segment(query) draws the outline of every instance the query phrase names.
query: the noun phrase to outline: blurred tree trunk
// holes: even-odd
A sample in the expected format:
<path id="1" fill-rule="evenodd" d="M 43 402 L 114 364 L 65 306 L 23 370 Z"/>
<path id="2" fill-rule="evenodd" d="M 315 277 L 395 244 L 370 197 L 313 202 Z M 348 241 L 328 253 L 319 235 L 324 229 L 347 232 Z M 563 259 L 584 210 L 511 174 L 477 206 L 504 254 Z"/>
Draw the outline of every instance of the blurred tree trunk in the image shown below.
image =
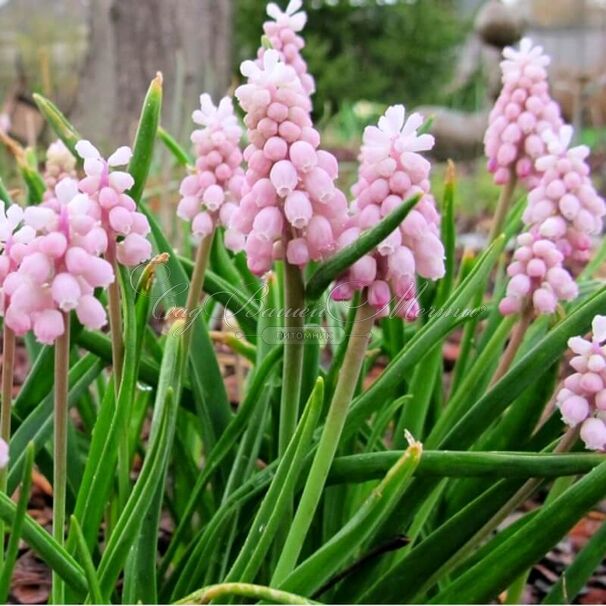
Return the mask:
<path id="1" fill-rule="evenodd" d="M 190 121 L 191 111 L 197 107 L 199 93 L 208 92 L 215 98 L 224 94 L 230 84 L 232 0 L 91 0 L 89 20 L 90 24 L 89 49 L 82 73 L 73 115 L 84 134 L 103 145 L 121 145 L 131 141 L 136 127 L 136 122 L 147 87 L 158 70 L 163 73 L 165 91 L 163 121 L 179 135 Z"/>

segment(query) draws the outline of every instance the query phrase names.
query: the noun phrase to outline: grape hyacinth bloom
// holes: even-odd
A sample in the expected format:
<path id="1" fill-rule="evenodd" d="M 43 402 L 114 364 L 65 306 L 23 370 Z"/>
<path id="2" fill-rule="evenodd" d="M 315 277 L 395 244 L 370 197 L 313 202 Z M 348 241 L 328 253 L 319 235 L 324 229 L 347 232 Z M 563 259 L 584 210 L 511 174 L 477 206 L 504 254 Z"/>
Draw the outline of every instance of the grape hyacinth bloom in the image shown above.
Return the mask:
<path id="1" fill-rule="evenodd" d="M 38 341 L 45 344 L 52 344 L 65 330 L 63 312 L 74 310 L 82 324 L 91 329 L 100 329 L 106 322 L 106 314 L 101 304 L 94 296 L 94 288 L 106 288 L 115 280 L 112 266 L 98 255 L 104 254 L 107 244 L 107 236 L 94 217 L 94 206 L 89 197 L 78 192 L 78 186 L 75 180 L 67 178 L 59 182 L 55 189 L 54 207 L 47 205 L 26 208 L 24 217 L 26 224 L 37 231 L 38 235 L 21 250 L 21 258 L 18 268 L 6 277 L 3 288 L 8 303 L 5 314 L 5 322 L 19 337 L 32 329 Z"/>
<path id="2" fill-rule="evenodd" d="M 270 2 L 267 7 L 267 14 L 273 19 L 263 24 L 263 29 L 273 49 L 279 52 L 282 61 L 294 68 L 306 93 L 311 96 L 315 91 L 315 83 L 313 77 L 307 72 L 307 65 L 301 54 L 305 44 L 303 37 L 297 34 L 305 27 L 307 18 L 306 13 L 300 10 L 302 6 L 302 0 L 290 0 L 285 10 L 281 10 L 277 4 Z M 266 49 L 261 47 L 258 52 L 260 66 Z"/>
<path id="3" fill-rule="evenodd" d="M 494 174 L 495 183 L 502 185 L 511 181 L 512 173 L 530 189 L 538 183 L 539 172 L 535 165 L 535 160 L 545 153 L 545 144 L 541 135 L 545 130 L 558 130 L 562 124 L 559 107 L 550 97 L 546 68 L 551 60 L 543 52 L 542 47 L 533 45 L 530 39 L 525 38 L 520 41 L 519 50 L 509 47 L 505 48 L 503 52 L 504 59 L 501 63 L 502 77 L 502 90 L 489 116 L 489 125 L 484 138 L 485 152 L 488 158 L 488 170 Z"/>
<path id="4" fill-rule="evenodd" d="M 0 312 L 4 309 L 5 304 L 4 297 L 4 293 L 1 288 L 8 274 L 15 271 L 27 249 L 28 244 L 35 238 L 36 232 L 31 226 L 25 224 L 23 220 L 24 212 L 22 208 L 15 204 L 11 204 L 6 210 L 4 201 L 0 201 Z"/>
<path id="5" fill-rule="evenodd" d="M 528 204 L 523 217 L 525 223 L 536 227 L 542 236 L 555 241 L 566 259 L 572 258 L 578 261 L 587 261 L 590 255 L 591 237 L 601 234 L 606 207 L 604 201 L 597 193 L 590 179 L 590 169 L 586 161 L 590 150 L 585 144 L 569 148 L 573 133 L 571 125 L 565 125 L 556 132 L 546 132 L 543 137 L 547 148 L 546 154 L 536 160 L 536 166 L 543 174 L 537 187 L 529 193 Z"/>
<path id="6" fill-rule="evenodd" d="M 558 301 L 569 301 L 577 297 L 578 289 L 570 272 L 563 265 L 569 259 L 584 262 L 588 260 L 591 246 L 591 236 L 601 233 L 606 206 L 595 190 L 589 177 L 589 168 L 585 160 L 589 152 L 587 146 L 569 147 L 572 136 L 572 128 L 566 124 L 556 133 L 550 131 L 543 134 L 547 147 L 547 153 L 538 159 L 536 164 L 542 174 L 539 184 L 529 193 L 528 204 L 522 218 L 528 230 L 518 237 L 516 250 L 508 270 L 511 279 L 507 287 L 506 297 L 499 303 L 500 310 L 505 315 L 517 313 L 524 310 L 525 301 L 531 301 L 537 314 L 549 314 L 555 311 Z"/>
<path id="7" fill-rule="evenodd" d="M 244 119 L 250 143 L 244 152 L 244 158 L 248 164 L 242 198 L 238 211 L 231 214 L 225 243 L 234 250 L 245 248 L 250 271 L 261 276 L 270 269 L 274 259 L 285 257 L 290 264 L 303 267 L 311 260 L 319 261 L 333 253 L 336 248 L 336 241 L 347 221 L 347 199 L 334 183 L 338 175 L 338 166 L 334 155 L 320 149 L 320 135 L 313 127 L 310 115 L 311 103 L 295 69 L 283 62 L 278 52 L 270 49 L 263 54 L 261 66 L 252 61 L 245 61 L 240 68 L 249 81 L 236 90 L 236 95 L 246 114 Z"/>
<path id="8" fill-rule="evenodd" d="M 195 130 L 191 136 L 197 155 L 195 173 L 185 177 L 180 186 L 181 199 L 176 214 L 183 219 L 192 222 L 192 231 L 195 236 L 201 238 L 211 234 L 221 219 L 227 221 L 230 215 L 237 209 L 244 180 L 244 173 L 241 167 L 242 155 L 239 147 L 242 131 L 235 116 L 231 98 L 225 96 L 216 107 L 207 93 L 200 96 L 200 109 L 193 112 L 193 120 L 204 128 Z"/>
<path id="9" fill-rule="evenodd" d="M 0 469 L 4 468 L 8 465 L 9 459 L 9 449 L 8 444 L 4 440 L 0 438 Z"/>
<path id="10" fill-rule="evenodd" d="M 340 248 L 347 246 L 410 197 L 420 193 L 421 199 L 396 230 L 371 252 L 359 259 L 337 283 L 332 295 L 336 300 L 349 299 L 355 290 L 368 288 L 368 300 L 382 317 L 389 314 L 389 303 L 393 294 L 399 300 L 394 312 L 409 320 L 414 320 L 419 312 L 416 288 L 416 274 L 433 281 L 445 275 L 444 248 L 440 238 L 439 227 L 440 217 L 430 190 L 429 176 L 431 165 L 419 152 L 430 150 L 434 144 L 433 135 L 417 133 L 423 122 L 422 116 L 415 113 L 406 118 L 404 105 L 389 107 L 376 126 L 365 128 L 360 156 L 361 161 L 357 183 L 351 188 L 355 196 L 351 225 L 341 235 L 338 242 Z"/>
<path id="11" fill-rule="evenodd" d="M 84 171 L 86 176 L 78 182 L 79 191 L 87 195 L 93 204 L 89 206 L 89 211 L 94 219 L 99 221 L 106 233 L 108 241 L 105 248 L 112 258 L 115 250 L 116 259 L 122 264 L 128 266 L 138 265 L 151 257 L 152 247 L 147 237 L 150 231 L 149 224 L 145 215 L 137 211 L 135 201 L 125 192 L 134 185 L 134 179 L 127 171 L 111 170 L 129 163 L 132 153 L 128 146 L 119 147 L 106 161 L 100 153 L 89 141 L 81 140 L 76 145 L 77 152 L 84 161 Z"/>
<path id="12" fill-rule="evenodd" d="M 578 286 L 570 274 L 563 266 L 564 256 L 552 240 L 541 237 L 536 230 L 521 234 L 517 239 L 517 247 L 514 253 L 512 261 L 507 270 L 510 280 L 507 286 L 506 295 L 499 304 L 499 309 L 504 316 L 522 312 L 526 301 L 531 301 L 536 312 L 540 314 L 549 314 L 555 311 L 558 301 L 571 301 L 578 295 Z"/>
<path id="13" fill-rule="evenodd" d="M 575 355 L 569 363 L 576 372 L 565 379 L 563 388 L 556 395 L 556 404 L 560 411 L 564 422 L 571 427 L 580 426 L 580 436 L 588 449 L 606 451 L 606 345 L 606 316 L 597 315 L 593 320 L 591 341 L 580 336 L 569 338 L 568 345 Z"/>

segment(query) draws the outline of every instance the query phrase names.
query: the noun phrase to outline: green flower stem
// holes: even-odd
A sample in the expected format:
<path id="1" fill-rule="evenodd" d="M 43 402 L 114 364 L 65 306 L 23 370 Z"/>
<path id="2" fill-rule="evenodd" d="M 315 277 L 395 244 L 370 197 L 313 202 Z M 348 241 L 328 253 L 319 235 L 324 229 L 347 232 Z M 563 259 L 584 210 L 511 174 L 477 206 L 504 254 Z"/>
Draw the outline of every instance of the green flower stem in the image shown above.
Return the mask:
<path id="1" fill-rule="evenodd" d="M 271 582 L 275 586 L 281 584 L 295 567 L 321 496 L 331 466 L 337 449 L 352 398 L 364 360 L 371 330 L 374 323 L 375 310 L 364 300 L 357 312 L 343 364 L 320 439 L 298 508 L 288 534 Z"/>
<path id="2" fill-rule="evenodd" d="M 11 417 L 12 395 L 13 378 L 15 351 L 15 333 L 4 323 L 3 342 L 2 385 L 1 390 L 2 400 L 0 406 L 0 437 L 9 445 L 11 430 Z M 4 557 L 4 523 L 0 520 L 0 568 L 2 568 Z M 8 468 L 0 469 L 0 492 L 6 492 L 7 486 Z"/>
<path id="3" fill-rule="evenodd" d="M 532 304 L 528 304 L 523 311 L 517 324 L 513 329 L 507 346 L 501 358 L 498 366 L 491 380 L 491 386 L 498 382 L 506 373 L 511 365 L 529 327 L 533 318 L 533 313 Z"/>
<path id="4" fill-rule="evenodd" d="M 493 220 L 489 238 L 489 242 L 493 241 L 501 234 L 511 202 L 517 181 L 517 176 L 513 167 L 510 170 L 510 177 L 507 183 L 502 187 Z"/>
<path id="5" fill-rule="evenodd" d="M 178 601 L 174 604 L 208 604 L 212 601 L 219 600 L 219 603 L 225 603 L 220 599 L 228 596 L 239 596 L 267 601 L 271 603 L 291 605 L 316 604 L 320 603 L 301 596 L 283 591 L 264 586 L 245 583 L 224 583 L 222 584 L 212 585 L 201 589 Z"/>
<path id="6" fill-rule="evenodd" d="M 280 407 L 279 434 L 279 454 L 283 455 L 295 431 L 298 417 L 300 393 L 302 380 L 304 341 L 298 338 L 298 333 L 304 329 L 305 319 L 303 313 L 304 303 L 304 290 L 301 270 L 297 267 L 286 262 L 284 262 L 284 305 L 285 309 L 284 322 L 285 333 L 282 389 Z"/>
<path id="7" fill-rule="evenodd" d="M 182 378 L 186 373 L 188 356 L 195 317 L 196 309 L 199 304 L 205 277 L 206 270 L 208 266 L 215 231 L 214 230 L 211 234 L 201 240 L 197 250 L 196 256 L 186 303 L 186 323 L 183 335 L 182 346 L 183 358 L 183 369 Z"/>
<path id="8" fill-rule="evenodd" d="M 58 338 L 55 344 L 54 391 L 54 455 L 53 462 L 54 466 L 53 479 L 53 537 L 60 546 L 64 546 L 65 510 L 67 471 L 67 442 L 68 420 L 68 382 L 70 339 L 70 314 L 64 311 L 63 318 L 65 329 L 64 334 Z M 64 582 L 57 573 L 53 571 L 52 588 L 52 603 L 61 604 L 65 603 L 64 596 Z"/>

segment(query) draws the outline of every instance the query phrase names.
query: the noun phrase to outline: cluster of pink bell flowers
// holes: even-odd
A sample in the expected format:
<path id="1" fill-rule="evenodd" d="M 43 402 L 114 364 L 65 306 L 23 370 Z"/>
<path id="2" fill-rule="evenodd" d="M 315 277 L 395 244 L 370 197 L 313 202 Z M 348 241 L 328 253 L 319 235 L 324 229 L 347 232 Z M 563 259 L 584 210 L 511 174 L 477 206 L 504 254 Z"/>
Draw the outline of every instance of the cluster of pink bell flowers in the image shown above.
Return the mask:
<path id="1" fill-rule="evenodd" d="M 489 123 L 484 140 L 489 172 L 494 174 L 495 183 L 502 185 L 518 178 L 530 189 L 538 183 L 540 172 L 535 165 L 535 161 L 545 153 L 545 143 L 541 135 L 546 131 L 557 131 L 562 124 L 559 106 L 550 96 L 546 68 L 550 62 L 549 57 L 543 53 L 542 47 L 533 45 L 530 39 L 523 38 L 517 50 L 509 46 L 503 50 L 504 59 L 501 63 L 502 77 L 502 90 L 489 116 Z"/>
<path id="2" fill-rule="evenodd" d="M 343 230 L 348 219 L 346 196 L 334 185 L 338 174 L 338 165 L 334 155 L 320 149 L 320 136 L 311 121 L 311 101 L 295 69 L 283 61 L 278 51 L 269 48 L 263 54 L 261 64 L 246 60 L 240 69 L 249 81 L 236 90 L 236 96 L 246 114 L 244 120 L 248 133 L 249 144 L 244 151 L 244 158 L 248 166 L 238 213 L 232 213 L 229 221 L 227 245 L 234 250 L 244 249 L 247 255 L 248 265 L 253 273 L 261 275 L 269 271 L 274 260 L 286 258 L 290 264 L 303 267 L 311 260 L 320 261 L 335 252 L 337 238 Z"/>
<path id="3" fill-rule="evenodd" d="M 231 98 L 225 96 L 216 107 L 207 93 L 200 96 L 200 109 L 193 112 L 193 120 L 204 128 L 194 130 L 191 136 L 197 155 L 194 173 L 185 177 L 180 186 L 181 199 L 177 211 L 178 216 L 187 221 L 192 221 L 192 231 L 194 236 L 202 238 L 211 234 L 218 223 L 228 226 L 230 217 L 238 205 L 244 180 L 244 173 L 241 167 L 242 153 L 239 146 L 242 132 L 235 115 Z M 238 246 L 237 234 L 227 233 L 226 242 L 235 237 L 237 242 L 232 242 L 232 246 Z"/>
<path id="4" fill-rule="evenodd" d="M 565 379 L 563 388 L 557 394 L 556 403 L 561 412 L 564 422 L 571 427 L 580 426 L 580 436 L 588 449 L 599 450 L 606 450 L 606 316 L 599 315 L 594 318 L 592 325 L 592 335 L 590 340 L 579 336 L 569 339 L 568 346 L 575 355 L 569 363 L 576 372 Z"/>
<path id="5" fill-rule="evenodd" d="M 512 185 L 519 179 L 529 190 L 528 205 L 523 215 L 525 230 L 517 239 L 517 247 L 507 271 L 510 278 L 505 296 L 498 307 L 506 315 L 518 313 L 530 308 L 539 314 L 553 314 L 559 301 L 570 301 L 578 295 L 578 289 L 574 279 L 565 266 L 567 260 L 586 261 L 589 255 L 592 235 L 600 234 L 606 208 L 590 181 L 586 159 L 590 150 L 585 146 L 570 147 L 573 128 L 563 124 L 557 103 L 549 96 L 546 70 L 549 60 L 540 46 L 534 46 L 529 39 L 522 39 L 519 50 L 506 48 L 503 53 L 505 60 L 501 63 L 503 88 L 490 116 L 485 142 L 489 170 L 493 171 L 496 183 Z"/>
<path id="6" fill-rule="evenodd" d="M 80 322 L 89 329 L 98 329 L 106 325 L 106 311 L 94 294 L 95 288 L 105 288 L 114 282 L 113 254 L 124 265 L 137 265 L 151 256 L 151 244 L 148 240 L 149 226 L 146 217 L 137 211 L 134 201 L 125 193 L 133 184 L 132 175 L 111 168 L 128 163 L 131 153 L 129 148 L 120 148 L 106 161 L 88 141 L 80 141 L 76 147 L 84 162 L 85 177 L 79 181 L 61 174 L 74 171 L 74 164 L 66 161 L 60 146 L 51 149 L 50 165 L 47 169 L 47 182 L 50 186 L 41 205 L 27 207 L 24 211 L 14 204 L 0 217 L 3 248 L 0 258 L 0 275 L 2 312 L 7 326 L 20 336 L 31 330 L 39 342 L 50 345 L 65 332 L 67 313 L 74 310 Z"/>
<path id="7" fill-rule="evenodd" d="M 307 19 L 306 13 L 300 10 L 302 6 L 302 0 L 290 0 L 285 10 L 281 10 L 277 4 L 270 2 L 267 7 L 267 14 L 272 18 L 263 24 L 263 30 L 272 49 L 278 51 L 283 62 L 293 67 L 297 74 L 306 93 L 311 96 L 315 91 L 315 82 L 312 76 L 308 72 L 307 64 L 302 56 L 301 52 L 305 45 L 305 41 L 299 33 L 305 26 Z M 258 64 L 262 66 L 262 58 L 266 49 L 262 45 L 258 51 Z"/>
<path id="8" fill-rule="evenodd" d="M 364 131 L 358 179 L 352 189 L 354 196 L 348 227 L 338 239 L 338 247 L 343 248 L 357 239 L 362 232 L 373 227 L 384 217 L 415 194 L 421 195 L 421 199 L 396 230 L 392 233 L 372 251 L 355 262 L 337 282 L 331 296 L 337 300 L 349 300 L 356 290 L 368 288 L 368 302 L 376 308 L 378 317 L 385 316 L 392 312 L 412 322 L 419 314 L 416 286 L 416 275 L 435 281 L 445 275 L 444 250 L 439 231 L 440 217 L 431 194 L 429 177 L 431 165 L 419 152 L 431 150 L 434 144 L 434 136 L 418 133 L 423 121 L 421 114 L 411 114 L 407 119 L 404 106 L 397 105 L 388 108 L 376 126 L 369 126 Z"/>
<path id="9" fill-rule="evenodd" d="M 567 261 L 587 262 L 591 249 L 591 237 L 601 233 L 606 207 L 604 201 L 597 193 L 590 179 L 590 171 L 586 161 L 590 150 L 585 146 L 570 147 L 572 128 L 566 124 L 556 133 L 549 131 L 543 134 L 546 145 L 546 153 L 535 162 L 542 174 L 539 184 L 529 193 L 528 204 L 523 216 L 526 232 L 518 237 L 518 246 L 508 270 L 511 279 L 508 284 L 506 297 L 501 301 L 500 308 L 503 314 L 519 313 L 526 303 L 531 301 L 536 313 L 549 314 L 555 311 L 558 301 L 570 301 L 578 295 L 578 289 L 573 277 L 565 267 Z"/>

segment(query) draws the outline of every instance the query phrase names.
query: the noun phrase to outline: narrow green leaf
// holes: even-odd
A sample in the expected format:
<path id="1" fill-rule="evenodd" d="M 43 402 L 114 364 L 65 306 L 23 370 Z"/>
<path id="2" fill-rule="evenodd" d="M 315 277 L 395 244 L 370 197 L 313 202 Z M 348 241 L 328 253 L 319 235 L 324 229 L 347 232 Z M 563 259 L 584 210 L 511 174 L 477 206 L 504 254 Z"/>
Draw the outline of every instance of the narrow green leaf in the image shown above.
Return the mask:
<path id="1" fill-rule="evenodd" d="M 282 355 L 282 350 L 281 346 L 275 346 L 256 369 L 253 378 L 248 387 L 245 399 L 241 404 L 238 411 L 214 447 L 207 456 L 204 469 L 197 479 L 195 484 L 192 488 L 190 497 L 164 557 L 161 568 L 162 573 L 166 571 L 188 528 L 189 522 L 197 506 L 208 481 L 232 449 L 236 441 L 246 427 L 258 403 L 260 395 L 272 371 L 276 366 Z"/>
<path id="2" fill-rule="evenodd" d="M 172 443 L 169 434 L 169 425 L 171 416 L 173 416 L 176 403 L 171 389 L 169 388 L 163 417 L 152 441 L 139 476 L 126 505 L 123 509 L 104 551 L 98 570 L 101 593 L 106 594 L 112 591 L 126 559 L 129 550 L 135 539 L 143 521 L 143 516 L 158 486 L 164 477 L 163 470 L 166 464 Z"/>
<path id="3" fill-rule="evenodd" d="M 77 541 L 79 554 L 82 561 L 84 572 L 86 576 L 89 589 L 89 593 L 92 599 L 94 604 L 109 604 L 110 602 L 102 596 L 99 585 L 99 583 L 92 559 L 91 555 L 85 541 L 84 536 L 75 516 L 72 515 L 70 521 L 70 528 L 73 528 Z"/>
<path id="4" fill-rule="evenodd" d="M 420 199 L 420 195 L 416 195 L 407 200 L 380 221 L 377 225 L 361 234 L 357 240 L 334 255 L 328 260 L 319 265 L 306 284 L 306 297 L 313 300 L 318 298 L 331 283 L 335 279 L 357 260 L 375 247 L 399 226 Z"/>
<path id="5" fill-rule="evenodd" d="M 190 155 L 176 140 L 172 135 L 165 130 L 162 126 L 158 126 L 157 133 L 158 137 L 170 152 L 179 165 L 186 167 L 194 164 L 194 160 Z"/>
<path id="6" fill-rule="evenodd" d="M 86 593 L 88 587 L 85 575 L 78 563 L 62 546 L 58 544 L 48 532 L 30 517 L 27 513 L 23 518 L 22 538 L 48 565 L 54 571 L 71 587 L 80 594 Z M 17 505 L 4 493 L 0 493 L 0 516 L 9 526 L 14 523 Z"/>
<path id="7" fill-rule="evenodd" d="M 585 476 L 550 504 L 542 508 L 532 520 L 499 547 L 457 578 L 430 601 L 435 604 L 466 603 L 488 603 L 554 546 L 587 511 L 606 494 L 606 461 Z"/>
<path id="8" fill-rule="evenodd" d="M 0 603 L 7 603 L 12 577 L 13 569 L 18 554 L 19 542 L 21 538 L 23 526 L 31 491 L 33 462 L 34 460 L 34 445 L 30 442 L 26 448 L 19 499 L 11 527 L 8 544 L 0 573 Z"/>
<path id="9" fill-rule="evenodd" d="M 176 602 L 175 604 L 207 604 L 219 600 L 228 596 L 239 596 L 265 602 L 290 605 L 318 604 L 320 603 L 298 595 L 264 586 L 244 583 L 224 583 L 205 587 Z"/>
<path id="10" fill-rule="evenodd" d="M 0 200 L 4 202 L 7 206 L 13 203 L 12 199 L 9 192 L 6 187 L 2 178 L 0 178 Z"/>
<path id="11" fill-rule="evenodd" d="M 52 435 L 53 419 L 53 394 L 49 393 L 38 405 L 21 423 L 13 434 L 10 443 L 10 455 L 11 465 L 8 480 L 9 495 L 13 492 L 23 472 L 22 471 L 26 456 L 28 443 L 32 442 L 36 450 L 40 450 L 47 442 Z M 69 388 L 68 401 L 69 407 L 73 406 L 101 372 L 103 368 L 101 361 L 90 353 L 80 359 L 70 370 L 68 376 Z"/>
<path id="12" fill-rule="evenodd" d="M 436 304 L 439 307 L 447 300 L 451 293 L 454 284 L 456 255 L 456 228 L 454 206 L 456 180 L 455 167 L 454 163 L 449 160 L 446 173 L 445 184 L 442 207 L 442 216 L 440 225 L 441 233 L 441 237 L 445 250 L 445 274 L 439 283 Z"/>
<path id="13" fill-rule="evenodd" d="M 510 480 L 498 482 L 490 489 L 447 520 L 412 549 L 404 553 L 385 571 L 368 579 L 368 584 L 358 598 L 363 603 L 383 603 L 388 604 L 397 601 L 404 603 L 412 603 L 415 597 L 438 568 L 452 557 L 497 510 L 519 486 L 519 482 Z"/>
<path id="14" fill-rule="evenodd" d="M 128 171 L 134 179 L 134 184 L 127 193 L 138 203 L 140 203 L 149 172 L 152 160 L 155 141 L 159 123 L 162 103 L 162 76 L 159 71 L 150 85 L 144 101 L 136 134 L 132 157 L 128 167 Z"/>
<path id="15" fill-rule="evenodd" d="M 487 452 L 426 450 L 415 472 L 419 476 L 452 477 L 481 477 L 520 478 L 540 477 L 549 478 L 585 474 L 606 460 L 606 455 L 595 453 L 556 454 L 550 453 Z M 329 477 L 329 484 L 340 483 L 364 482 L 383 477 L 384 473 L 403 455 L 402 450 L 344 456 L 335 459 Z"/>
<path id="16" fill-rule="evenodd" d="M 364 542 L 370 539 L 396 505 L 422 457 L 422 445 L 412 441 L 410 446 L 387 473 L 385 477 L 360 507 L 354 517 L 330 540 L 295 569 L 281 585 L 282 589 L 293 592 L 304 592 L 312 594 L 341 567 Z"/>
<path id="17" fill-rule="evenodd" d="M 296 431 L 279 463 L 275 476 L 251 525 L 249 532 L 236 560 L 225 579 L 225 582 L 235 581 L 248 582 L 254 579 L 284 518 L 284 514 L 292 501 L 293 495 L 301 470 L 304 457 L 307 452 L 323 406 L 323 380 L 319 377 L 310 396 Z"/>
<path id="18" fill-rule="evenodd" d="M 41 113 L 47 121 L 54 132 L 70 151 L 81 167 L 83 162 L 76 150 L 76 144 L 81 138 L 80 134 L 53 102 L 40 94 L 34 93 L 33 98 Z"/>
<path id="19" fill-rule="evenodd" d="M 543 600 L 542 604 L 571 604 L 576 597 L 602 562 L 606 553 L 606 523 L 603 522 L 599 529 L 591 536 L 589 540 L 576 556 L 572 564 L 568 567 Z"/>

